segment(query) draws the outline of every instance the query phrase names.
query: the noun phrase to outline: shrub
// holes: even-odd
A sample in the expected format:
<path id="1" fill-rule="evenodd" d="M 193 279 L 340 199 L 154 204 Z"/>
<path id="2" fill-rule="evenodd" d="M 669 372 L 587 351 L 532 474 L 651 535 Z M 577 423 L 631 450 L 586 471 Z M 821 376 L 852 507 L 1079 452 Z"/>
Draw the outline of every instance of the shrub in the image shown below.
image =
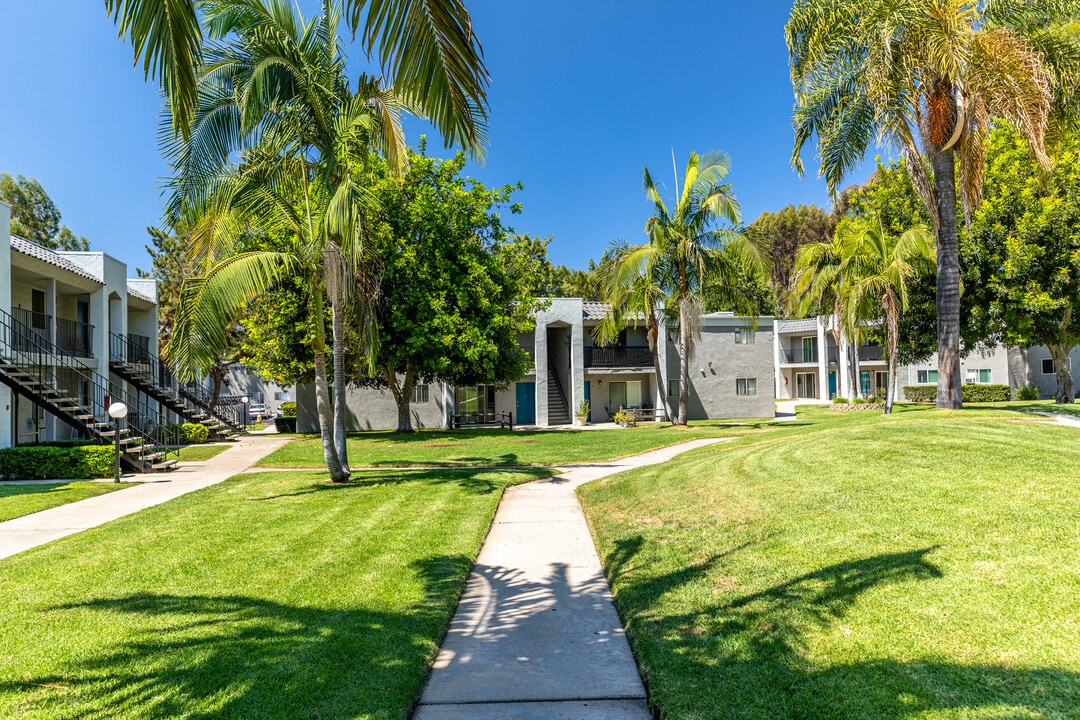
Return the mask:
<path id="1" fill-rule="evenodd" d="M 583 399 L 579 402 L 574 416 L 580 418 L 589 416 L 590 410 L 590 404 L 589 400 Z"/>
<path id="2" fill-rule="evenodd" d="M 49 447 L 66 448 L 81 447 L 89 445 L 96 445 L 95 441 L 87 439 L 68 439 L 62 440 L 41 441 L 21 444 L 20 447 Z"/>
<path id="3" fill-rule="evenodd" d="M 205 425 L 193 423 L 185 423 L 181 426 L 184 436 L 184 442 L 187 444 L 199 444 L 204 443 L 208 440 L 209 434 L 209 430 Z"/>
<path id="4" fill-rule="evenodd" d="M 38 479 L 77 479 L 110 477 L 113 472 L 113 447 L 105 445 L 82 445 L 63 447 L 34 445 L 0 449 L 0 477 L 9 480 Z"/>
<path id="5" fill-rule="evenodd" d="M 1015 389 L 1015 400 L 1028 401 L 1039 400 L 1041 397 L 1041 391 L 1036 386 L 1026 386 Z"/>
<path id="6" fill-rule="evenodd" d="M 903 388 L 905 397 L 908 401 L 915 402 L 936 402 L 936 386 L 932 385 L 917 385 L 915 386 L 906 386 Z"/>
<path id="7" fill-rule="evenodd" d="M 274 420 L 276 428 L 279 433 L 295 433 L 296 431 L 297 418 L 295 417 L 284 416 L 275 418 Z"/>
<path id="8" fill-rule="evenodd" d="M 281 416 L 289 418 L 295 418 L 297 415 L 296 402 L 292 401 L 281 402 L 280 408 Z"/>
<path id="9" fill-rule="evenodd" d="M 834 404 L 848 404 L 849 400 L 843 397 L 834 397 L 831 402 Z"/>
<path id="10" fill-rule="evenodd" d="M 884 400 L 881 400 L 886 397 L 888 392 L 886 388 L 879 387 L 875 389 L 874 396 L 879 398 L 879 402 Z"/>
<path id="11" fill-rule="evenodd" d="M 621 425 L 636 425 L 636 419 L 633 413 L 630 412 L 623 409 L 621 409 L 614 414 L 613 419 L 614 422 Z"/>
<path id="12" fill-rule="evenodd" d="M 962 402 L 969 403 L 992 402 L 1003 402 L 1010 400 L 1011 390 L 1010 386 L 1003 384 L 991 384 L 987 385 L 971 384 L 964 384 L 962 387 Z"/>

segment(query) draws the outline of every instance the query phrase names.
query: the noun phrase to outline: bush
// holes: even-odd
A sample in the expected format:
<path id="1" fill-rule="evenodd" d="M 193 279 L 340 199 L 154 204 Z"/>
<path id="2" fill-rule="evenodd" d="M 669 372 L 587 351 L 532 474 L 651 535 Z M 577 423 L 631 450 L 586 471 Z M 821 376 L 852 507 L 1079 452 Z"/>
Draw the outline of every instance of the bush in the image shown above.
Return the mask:
<path id="1" fill-rule="evenodd" d="M 1010 386 L 1003 384 L 991 384 L 987 385 L 971 384 L 964 384 L 962 387 L 962 402 L 967 403 L 996 402 L 1000 402 L 1009 401 L 1011 394 L 1011 390 Z"/>
<path id="2" fill-rule="evenodd" d="M 1041 399 L 1041 391 L 1036 386 L 1026 386 L 1015 389 L 1015 400 L 1030 401 Z"/>
<path id="3" fill-rule="evenodd" d="M 834 404 L 848 404 L 848 399 L 843 397 L 834 397 L 831 402 Z"/>
<path id="4" fill-rule="evenodd" d="M 281 402 L 280 408 L 281 416 L 288 418 L 295 418 L 297 415 L 296 402 L 292 401 Z"/>
<path id="5" fill-rule="evenodd" d="M 62 440 L 41 441 L 21 444 L 20 447 L 49 447 L 66 448 L 81 447 L 89 445 L 96 445 L 95 441 L 87 439 L 68 439 Z"/>
<path id="6" fill-rule="evenodd" d="M 936 386 L 932 385 L 917 385 L 915 386 L 906 386 L 903 388 L 905 397 L 908 401 L 915 402 L 936 402 Z"/>
<path id="7" fill-rule="evenodd" d="M 105 478 L 113 475 L 113 447 L 105 445 L 84 445 L 62 447 L 35 445 L 0 449 L 0 477 L 8 480 Z"/>
<path id="8" fill-rule="evenodd" d="M 613 421 L 618 424 L 631 426 L 636 424 L 636 419 L 633 413 L 630 412 L 623 409 L 621 409 L 615 413 L 613 417 Z"/>
<path id="9" fill-rule="evenodd" d="M 208 440 L 209 434 L 209 428 L 201 424 L 189 423 L 185 423 L 181 425 L 184 435 L 183 439 L 186 444 L 199 444 L 204 443 Z"/>
<path id="10" fill-rule="evenodd" d="M 296 431 L 297 417 L 292 417 L 284 416 L 275 418 L 274 420 L 276 428 L 279 433 L 295 433 Z"/>

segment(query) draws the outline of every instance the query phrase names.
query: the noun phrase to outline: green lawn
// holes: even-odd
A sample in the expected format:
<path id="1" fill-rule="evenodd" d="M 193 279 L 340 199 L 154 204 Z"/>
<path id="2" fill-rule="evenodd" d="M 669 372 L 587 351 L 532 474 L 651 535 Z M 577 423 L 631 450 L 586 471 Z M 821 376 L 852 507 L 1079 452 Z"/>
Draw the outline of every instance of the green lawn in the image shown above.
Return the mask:
<path id="1" fill-rule="evenodd" d="M 797 430 L 749 437 L 691 453 L 670 463 L 606 478 L 579 490 L 654 705 L 664 718 L 875 719 L 1078 718 L 1080 709 L 1080 431 L 1022 415 L 1014 407 L 947 412 L 903 406 L 897 415 L 831 412 L 821 407 L 800 412 Z"/>
<path id="2" fill-rule="evenodd" d="M 54 483 L 32 484 L 16 484 L 0 483 L 0 521 L 4 521 L 80 500 L 131 487 L 132 483 L 92 482 L 78 482 L 68 483 L 60 481 Z"/>
<path id="3" fill-rule="evenodd" d="M 547 465 L 610 460 L 701 437 L 723 437 L 765 431 L 774 425 L 770 419 L 741 421 L 692 423 L 690 428 L 676 428 L 664 423 L 644 423 L 634 428 L 605 430 L 515 431 L 492 429 L 464 430 L 427 430 L 409 434 L 390 432 L 368 432 L 351 434 L 348 443 L 350 464 L 358 467 L 457 466 L 502 465 Z M 308 435 L 300 437 L 262 460 L 260 465 L 267 467 L 317 467 L 323 464 L 323 451 L 319 436 Z"/>
<path id="4" fill-rule="evenodd" d="M 321 472 L 274 472 L 242 476 L 0 562 L 0 718 L 350 718 L 397 719 L 405 717 L 419 690 L 472 562 L 487 531 L 503 486 L 547 474 L 543 471 L 440 470 L 359 472 L 351 485 L 330 485 Z"/>
<path id="5" fill-rule="evenodd" d="M 198 462 L 208 460 L 229 449 L 230 445 L 222 444 L 216 444 L 212 445 L 189 445 L 179 449 L 179 460 L 182 462 Z"/>

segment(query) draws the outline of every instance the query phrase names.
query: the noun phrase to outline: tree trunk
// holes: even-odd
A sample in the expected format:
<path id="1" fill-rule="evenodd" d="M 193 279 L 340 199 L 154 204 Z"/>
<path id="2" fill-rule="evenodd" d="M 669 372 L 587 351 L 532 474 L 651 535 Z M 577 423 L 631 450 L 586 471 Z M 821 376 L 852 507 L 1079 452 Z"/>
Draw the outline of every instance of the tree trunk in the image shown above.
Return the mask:
<path id="1" fill-rule="evenodd" d="M 680 382 L 679 405 L 679 416 L 676 425 L 686 426 L 688 421 L 689 351 L 690 336 L 685 305 L 685 300 L 680 300 Z"/>
<path id="2" fill-rule="evenodd" d="M 332 351 L 334 375 L 333 424 L 334 448 L 341 468 L 346 477 L 351 473 L 348 461 L 347 444 L 347 418 L 344 319 L 343 298 L 339 297 L 331 304 L 333 343 Z"/>
<path id="3" fill-rule="evenodd" d="M 214 412 L 220 395 L 224 372 L 220 363 L 217 363 L 211 368 L 210 375 L 213 381 L 213 388 L 210 400 L 207 405 L 207 410 L 210 414 Z"/>
<path id="4" fill-rule="evenodd" d="M 1069 360 L 1069 355 L 1074 345 L 1058 343 L 1052 343 L 1048 345 L 1054 363 L 1056 378 L 1056 389 L 1055 404 L 1066 404 L 1073 403 L 1075 398 L 1074 387 Z"/>
<path id="5" fill-rule="evenodd" d="M 674 417 L 667 394 L 666 381 L 661 370 L 660 359 L 659 353 L 660 349 L 661 330 L 658 321 L 653 313 L 649 319 L 650 325 L 649 334 L 658 393 L 665 412 L 669 420 L 674 422 Z M 666 353 L 666 344 L 664 349 Z"/>
<path id="6" fill-rule="evenodd" d="M 320 431 L 325 460 L 331 481 L 337 483 L 346 482 L 350 475 L 342 468 L 334 446 L 333 427 L 333 413 L 330 402 L 325 358 L 325 327 L 323 311 L 322 286 L 315 289 L 313 306 L 315 317 L 316 335 L 314 343 L 315 386 L 317 410 L 320 426 Z"/>
<path id="7" fill-rule="evenodd" d="M 934 184 L 939 221 L 937 231 L 937 274 L 936 297 L 938 341 L 938 378 L 936 404 L 937 408 L 958 409 L 962 407 L 960 364 L 960 307 L 955 178 L 955 157 L 952 149 L 933 154 Z"/>
<path id="8" fill-rule="evenodd" d="M 415 431 L 411 421 L 410 402 L 415 383 L 411 369 L 407 369 L 403 385 L 398 385 L 396 371 L 391 367 L 387 367 L 384 371 L 384 376 L 395 400 L 397 411 L 397 433 L 411 433 Z"/>
<path id="9" fill-rule="evenodd" d="M 886 348 L 888 352 L 888 366 L 889 378 L 886 393 L 884 414 L 891 414 L 893 406 L 893 398 L 895 394 L 897 371 L 898 331 L 898 323 L 897 300 L 889 291 L 884 298 L 887 328 Z"/>

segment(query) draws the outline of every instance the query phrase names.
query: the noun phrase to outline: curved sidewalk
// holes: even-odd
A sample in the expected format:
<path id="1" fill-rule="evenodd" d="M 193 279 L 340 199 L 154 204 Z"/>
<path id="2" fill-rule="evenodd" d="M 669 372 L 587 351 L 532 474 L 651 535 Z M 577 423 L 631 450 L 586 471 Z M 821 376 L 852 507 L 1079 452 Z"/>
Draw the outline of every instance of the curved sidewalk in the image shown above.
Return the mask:
<path id="1" fill-rule="evenodd" d="M 210 460 L 198 463 L 186 463 L 169 473 L 136 476 L 142 483 L 137 486 L 59 506 L 0 523 L 0 560 L 63 537 L 88 529 L 222 481 L 248 469 L 262 458 L 291 440 L 290 436 L 253 437 L 249 436 Z"/>
<path id="2" fill-rule="evenodd" d="M 725 440 L 724 438 L 694 440 L 616 461 L 569 469 L 558 476 L 507 488 L 414 714 L 414 720 L 489 720 L 511 718 L 522 720 L 652 720 L 643 686 L 575 491 L 580 484 L 628 469 L 665 462 L 678 454 Z"/>

